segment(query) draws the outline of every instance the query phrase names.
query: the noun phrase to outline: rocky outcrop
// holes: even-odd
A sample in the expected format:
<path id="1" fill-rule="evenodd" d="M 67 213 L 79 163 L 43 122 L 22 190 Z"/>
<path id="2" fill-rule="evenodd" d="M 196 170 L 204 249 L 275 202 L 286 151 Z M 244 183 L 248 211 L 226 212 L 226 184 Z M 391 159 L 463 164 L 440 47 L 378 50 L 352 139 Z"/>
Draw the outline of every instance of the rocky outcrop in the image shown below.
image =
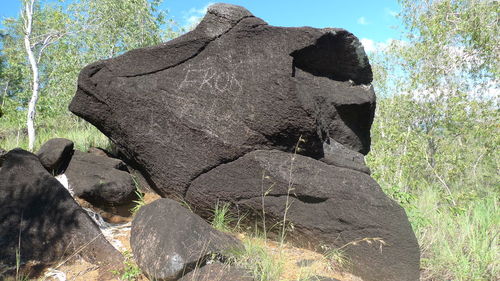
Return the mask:
<path id="1" fill-rule="evenodd" d="M 82 208 L 75 201 L 64 187 L 45 170 L 36 155 L 20 149 L 14 149 L 7 153 L 0 174 L 0 250 L 0 265 L 15 266 L 16 262 L 16 252 L 20 253 L 21 265 L 31 261 L 37 264 L 48 265 L 64 261 L 68 256 L 79 255 L 92 263 L 117 268 L 122 264 L 123 257 L 104 237 L 98 227 Z"/>
<path id="2" fill-rule="evenodd" d="M 68 164 L 70 160 L 73 153 L 74 143 L 70 140 L 62 138 L 55 138 L 49 140 L 43 144 L 37 153 L 38 158 L 39 158 L 41 163 L 51 174 L 55 175 L 60 173 L 64 171 Z"/>
<path id="3" fill-rule="evenodd" d="M 77 151 L 76 150 L 65 172 L 69 182 L 70 188 L 74 196 L 80 197 L 93 204 L 100 205 L 118 205 L 130 202 L 135 198 L 135 187 L 134 182 L 125 165 L 121 160 L 113 158 Z"/>
<path id="4" fill-rule="evenodd" d="M 367 174 L 350 169 L 333 166 L 311 158 L 279 151 L 265 151 L 261 150 L 249 153 L 235 161 L 221 165 L 197 178 L 190 186 L 186 198 L 191 205 L 196 206 L 202 215 L 209 216 L 204 210 L 210 210 L 219 202 L 229 202 L 239 213 L 266 214 L 269 226 L 282 221 L 287 207 L 287 222 L 292 223 L 294 230 L 286 236 L 299 245 L 319 250 L 319 246 L 344 249 L 353 266 L 353 273 L 362 277 L 366 280 L 418 280 L 419 272 L 419 253 L 417 241 L 403 209 L 384 194 L 376 182 Z"/>
<path id="5" fill-rule="evenodd" d="M 193 31 L 159 46 L 134 50 L 112 59 L 96 62 L 84 68 L 79 77 L 77 92 L 70 105 L 70 110 L 93 124 L 114 141 L 119 156 L 142 173 L 150 186 L 162 196 L 189 200 L 200 214 L 206 217 L 217 201 L 229 202 L 256 215 L 261 214 L 263 206 L 269 220 L 278 221 L 284 217 L 286 198 L 291 202 L 287 219 L 296 229 L 286 236 L 296 243 L 316 248 L 321 245 L 343 248 L 353 263 L 353 271 L 366 280 L 410 281 L 419 279 L 419 251 L 416 239 L 403 209 L 387 197 L 370 177 L 363 158 L 370 150 L 370 130 L 374 115 L 375 105 L 371 68 L 360 42 L 354 35 L 343 29 L 288 28 L 271 26 L 242 7 L 223 4 L 209 6 L 207 15 Z M 152 257 L 140 264 L 146 272 L 161 272 L 165 277 L 175 274 L 158 265 L 172 261 L 173 250 L 158 252 L 162 262 L 157 264 Z M 141 239 L 156 241 L 158 231 L 166 231 L 165 217 L 150 215 L 159 229 L 145 229 L 150 233 Z M 263 199 L 264 185 L 274 187 Z M 144 243 L 135 250 L 149 249 Z"/>
<path id="6" fill-rule="evenodd" d="M 214 258 L 221 258 L 230 251 L 243 247 L 237 239 L 214 229 L 202 219 L 173 200 L 167 199 L 159 199 L 141 208 L 132 222 L 131 239 L 131 245 L 134 257 L 142 271 L 151 279 L 158 280 L 176 280 L 197 267 L 203 266 L 207 259 Z"/>
<path id="7" fill-rule="evenodd" d="M 249 273 L 242 269 L 224 264 L 218 263 L 206 265 L 200 268 L 197 268 L 182 277 L 179 281 L 237 281 L 252 281 L 254 280 Z"/>
<path id="8" fill-rule="evenodd" d="M 195 30 L 159 46 L 134 50 L 112 59 L 94 63 L 84 68 L 79 77 L 77 93 L 70 105 L 70 110 L 93 124 L 113 140 L 122 156 L 135 166 L 139 167 L 155 190 L 164 196 L 170 195 L 183 196 L 192 180 L 201 174 L 223 163 L 232 161 L 255 149 L 277 149 L 292 152 L 300 136 L 307 140 L 300 153 L 318 159 L 324 157 L 323 142 L 330 137 L 350 149 L 366 154 L 370 146 L 370 129 L 375 108 L 375 95 L 370 84 L 372 77 L 370 65 L 361 45 L 355 36 L 343 29 L 288 28 L 270 26 L 240 6 L 217 4 L 210 7 L 206 16 Z"/>

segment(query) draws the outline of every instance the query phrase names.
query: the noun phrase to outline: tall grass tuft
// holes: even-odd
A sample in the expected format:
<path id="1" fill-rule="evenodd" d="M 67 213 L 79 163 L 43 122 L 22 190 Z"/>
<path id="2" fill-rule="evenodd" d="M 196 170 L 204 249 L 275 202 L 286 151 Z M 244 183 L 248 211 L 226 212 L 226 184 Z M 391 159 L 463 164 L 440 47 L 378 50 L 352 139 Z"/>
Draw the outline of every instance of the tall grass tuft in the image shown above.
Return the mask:
<path id="1" fill-rule="evenodd" d="M 500 215 L 498 205 L 498 196 L 493 195 L 484 199 L 471 202 L 464 212 L 454 212 L 451 208 L 443 207 L 437 190 L 429 189 L 418 196 L 415 203 L 422 216 L 428 219 L 428 223 L 415 229 L 422 249 L 423 280 L 496 280 L 500 274 L 500 249 L 499 245 L 500 225 Z"/>

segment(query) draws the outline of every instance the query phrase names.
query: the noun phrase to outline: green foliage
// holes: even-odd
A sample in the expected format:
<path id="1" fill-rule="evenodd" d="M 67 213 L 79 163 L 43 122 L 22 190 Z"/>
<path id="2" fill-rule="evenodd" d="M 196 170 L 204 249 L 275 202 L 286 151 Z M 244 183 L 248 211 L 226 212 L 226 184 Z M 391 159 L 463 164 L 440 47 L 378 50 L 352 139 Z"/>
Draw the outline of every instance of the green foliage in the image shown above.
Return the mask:
<path id="1" fill-rule="evenodd" d="M 130 211 L 134 216 L 140 208 L 146 205 L 146 203 L 144 197 L 144 193 L 140 191 L 140 187 L 139 183 L 136 178 L 136 177 L 132 175 L 132 177 L 135 187 L 136 188 L 134 192 L 137 197 L 137 199 L 135 200 L 133 200 L 134 205 Z"/>
<path id="2" fill-rule="evenodd" d="M 498 244 L 499 154 L 495 152 L 500 143 L 500 116 L 498 93 L 493 90 L 498 87 L 499 75 L 498 67 L 499 39 L 498 24 L 499 4 L 494 1 L 459 0 L 417 1 L 401 0 L 402 8 L 401 17 L 409 32 L 404 41 L 395 42 L 382 52 L 373 54 L 371 58 L 374 72 L 374 85 L 379 96 L 376 117 L 372 130 L 372 149 L 367 161 L 373 172 L 372 176 L 378 181 L 387 194 L 404 206 L 417 236 L 422 252 L 423 280 L 491 280 L 498 276 L 499 264 Z"/>
<path id="3" fill-rule="evenodd" d="M 37 129 L 50 126 L 54 120 L 63 121 L 69 118 L 74 118 L 67 109 L 69 103 L 75 92 L 78 74 L 85 65 L 101 59 L 107 59 L 133 49 L 158 44 L 177 35 L 173 30 L 171 21 L 166 22 L 166 12 L 158 10 L 161 0 L 126 0 L 122 1 L 106 0 L 93 0 L 48 2 L 50 1 L 36 1 L 33 23 L 33 42 L 36 51 L 42 48 L 42 42 L 48 35 L 59 38 L 46 47 L 39 61 L 40 75 L 40 97 L 37 107 Z M 8 18 L 3 21 L 4 29 L 1 36 L 0 71 L 0 109 L 3 114 L 0 124 L 0 138 L 9 138 L 11 132 L 21 132 L 25 126 L 27 104 L 31 95 L 30 83 L 31 79 L 29 64 L 24 53 L 22 23 L 21 18 Z"/>
<path id="4" fill-rule="evenodd" d="M 274 281 L 279 279 L 284 269 L 284 261 L 278 257 L 272 256 L 263 244 L 262 246 L 262 240 L 258 239 L 243 239 L 244 249 L 242 250 L 237 250 L 233 251 L 232 255 L 236 264 L 246 269 L 251 273 L 255 280 L 262 281 Z"/>
<path id="5" fill-rule="evenodd" d="M 120 276 L 120 280 L 127 281 L 133 281 L 138 279 L 138 278 L 142 273 L 141 269 L 138 266 L 134 261 L 131 253 L 127 251 L 126 250 L 123 254 L 125 258 L 124 263 L 124 267 L 123 271 L 113 271 L 112 273 Z"/>
<path id="6" fill-rule="evenodd" d="M 218 201 L 217 203 L 214 210 L 213 211 L 212 222 L 212 226 L 216 229 L 222 231 L 230 231 L 231 229 L 230 224 L 236 220 L 233 217 L 230 213 L 230 206 L 227 202 L 221 206 Z"/>
<path id="7" fill-rule="evenodd" d="M 41 147 L 41 145 L 49 139 L 58 137 L 72 140 L 75 144 L 75 149 L 82 151 L 86 151 L 91 147 L 101 147 L 109 150 L 111 144 L 108 138 L 92 125 L 74 117 L 62 120 L 54 119 L 48 119 L 38 129 L 38 134 L 35 146 L 35 150 Z M 28 139 L 24 131 L 23 127 L 9 127 L 10 124 L 0 123 L 0 146 L 4 149 L 9 150 L 18 147 L 25 149 L 28 147 Z"/>

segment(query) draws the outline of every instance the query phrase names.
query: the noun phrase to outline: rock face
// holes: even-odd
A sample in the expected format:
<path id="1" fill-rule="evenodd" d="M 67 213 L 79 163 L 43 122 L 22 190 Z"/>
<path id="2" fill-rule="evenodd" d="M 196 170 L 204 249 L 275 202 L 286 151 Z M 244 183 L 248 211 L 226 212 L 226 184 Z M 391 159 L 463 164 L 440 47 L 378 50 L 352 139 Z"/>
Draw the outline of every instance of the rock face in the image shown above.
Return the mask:
<path id="1" fill-rule="evenodd" d="M 75 151 L 73 156 L 65 173 L 67 177 L 72 191 L 74 195 L 82 198 L 93 204 L 102 205 L 119 205 L 128 202 L 134 198 L 135 185 L 131 176 L 126 170 L 126 166 L 121 160 L 79 151 Z"/>
<path id="2" fill-rule="evenodd" d="M 122 255 L 105 239 L 98 227 L 86 213 L 74 200 L 65 188 L 47 172 L 35 155 L 20 149 L 16 149 L 7 153 L 0 174 L 0 250 L 0 264 L 7 265 L 16 265 L 16 250 L 20 244 L 21 262 L 34 261 L 44 264 L 50 264 L 63 261 L 67 257 L 77 252 L 90 262 L 105 265 L 120 265 L 123 259 Z"/>
<path id="3" fill-rule="evenodd" d="M 176 280 L 186 273 L 192 270 L 197 266 L 202 266 L 205 260 L 213 255 L 217 256 L 222 255 L 228 251 L 242 247 L 238 240 L 214 229 L 202 219 L 173 200 L 167 199 L 159 199 L 141 208 L 132 222 L 131 237 L 131 245 L 134 257 L 142 270 L 150 279 L 159 280 Z"/>
<path id="4" fill-rule="evenodd" d="M 7 152 L 8 151 L 6 151 L 1 148 L 0 149 L 0 167 L 2 166 L 4 158 Z"/>
<path id="5" fill-rule="evenodd" d="M 370 130 L 375 108 L 375 95 L 371 86 L 372 72 L 363 48 L 355 36 L 343 29 L 288 28 L 270 26 L 241 7 L 222 4 L 210 5 L 206 16 L 195 30 L 159 46 L 134 50 L 112 59 L 94 63 L 84 68 L 79 77 L 77 93 L 70 105 L 70 110 L 95 125 L 114 141 L 122 155 L 141 170 L 156 191 L 163 195 L 184 195 L 191 181 L 203 173 L 223 163 L 230 162 L 253 150 L 272 148 L 291 152 L 300 136 L 308 140 L 301 153 L 318 159 L 324 157 L 323 142 L 329 137 L 350 149 L 366 154 L 370 146 Z"/>
<path id="6" fill-rule="evenodd" d="M 364 159 L 364 155 L 358 152 L 350 150 L 341 144 L 334 140 L 330 138 L 325 142 L 323 146 L 324 152 L 324 157 L 320 160 L 328 164 L 336 166 L 355 170 L 363 172 L 368 174 L 372 174 L 370 170 L 366 165 Z"/>
<path id="7" fill-rule="evenodd" d="M 44 143 L 37 153 L 41 163 L 51 174 L 58 174 L 64 170 L 69 162 L 73 153 L 74 143 L 70 140 L 62 138 L 54 138 Z"/>
<path id="8" fill-rule="evenodd" d="M 254 280 L 249 273 L 239 268 L 218 263 L 213 263 L 215 264 L 206 265 L 200 268 L 198 268 L 190 272 L 178 280 L 180 281 L 237 281 L 252 281 Z"/>
<path id="9" fill-rule="evenodd" d="M 374 115 L 375 105 L 371 67 L 360 43 L 354 35 L 343 29 L 287 28 L 270 26 L 242 7 L 223 4 L 209 6 L 207 14 L 195 30 L 159 46 L 134 50 L 112 59 L 97 62 L 86 67 L 80 73 L 77 92 L 70 105 L 70 110 L 92 123 L 115 142 L 118 153 L 132 166 L 140 170 L 152 188 L 163 196 L 187 198 L 204 217 L 219 199 L 258 214 L 262 211 L 263 173 L 271 178 L 263 182 L 268 186 L 275 185 L 264 201 L 266 216 L 276 221 L 283 217 L 290 176 L 290 159 L 294 157 L 292 204 L 287 217 L 297 230 L 287 234 L 292 241 L 315 248 L 323 244 L 344 248 L 353 263 L 353 271 L 365 280 L 411 281 L 419 279 L 419 247 L 403 209 L 387 197 L 370 177 L 363 158 L 370 148 L 370 130 Z M 174 272 L 159 266 L 152 253 L 147 261 L 144 255 L 140 264 L 148 272 L 158 271 L 165 276 L 173 276 Z M 163 216 L 149 214 L 159 229 L 151 229 L 141 240 L 158 240 L 157 231 L 168 231 Z M 172 262 L 171 252 L 161 251 L 162 260 Z M 145 244 L 137 244 L 136 251 L 150 248 Z"/>
<path id="10" fill-rule="evenodd" d="M 235 161 L 220 166 L 198 177 L 189 188 L 186 199 L 201 211 L 212 209 L 218 201 L 229 202 L 241 213 L 262 214 L 263 193 L 272 188 L 264 197 L 264 209 L 271 225 L 282 220 L 285 210 L 288 189 L 291 188 L 287 218 L 294 226 L 293 232 L 288 235 L 296 244 L 315 249 L 320 245 L 338 248 L 350 243 L 369 238 L 380 238 L 383 242 L 378 241 L 362 242 L 344 248 L 353 265 L 353 273 L 362 277 L 366 280 L 419 280 L 419 254 L 417 241 L 403 209 L 393 201 L 387 198 L 375 181 L 366 174 L 358 171 L 333 166 L 311 158 L 279 151 L 260 151 L 249 153 Z"/>

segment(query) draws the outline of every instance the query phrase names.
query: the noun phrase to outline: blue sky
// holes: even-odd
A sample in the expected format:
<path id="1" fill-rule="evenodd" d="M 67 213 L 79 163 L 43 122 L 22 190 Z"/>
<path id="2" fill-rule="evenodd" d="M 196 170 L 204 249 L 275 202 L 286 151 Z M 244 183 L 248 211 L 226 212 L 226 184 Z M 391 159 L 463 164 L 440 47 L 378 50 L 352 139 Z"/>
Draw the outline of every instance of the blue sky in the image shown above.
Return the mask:
<path id="1" fill-rule="evenodd" d="M 395 16 L 399 10 L 397 0 L 308 0 L 227 0 L 223 2 L 245 6 L 256 16 L 261 18 L 272 25 L 287 26 L 337 27 L 344 28 L 350 31 L 360 38 L 368 51 L 391 39 L 400 39 L 401 23 Z M 196 0 L 165 0 L 161 7 L 169 11 L 169 16 L 181 25 L 187 25 L 198 17 L 202 17 L 207 6 L 218 1 Z M 17 16 L 19 14 L 20 0 L 0 0 L 0 18 Z"/>

